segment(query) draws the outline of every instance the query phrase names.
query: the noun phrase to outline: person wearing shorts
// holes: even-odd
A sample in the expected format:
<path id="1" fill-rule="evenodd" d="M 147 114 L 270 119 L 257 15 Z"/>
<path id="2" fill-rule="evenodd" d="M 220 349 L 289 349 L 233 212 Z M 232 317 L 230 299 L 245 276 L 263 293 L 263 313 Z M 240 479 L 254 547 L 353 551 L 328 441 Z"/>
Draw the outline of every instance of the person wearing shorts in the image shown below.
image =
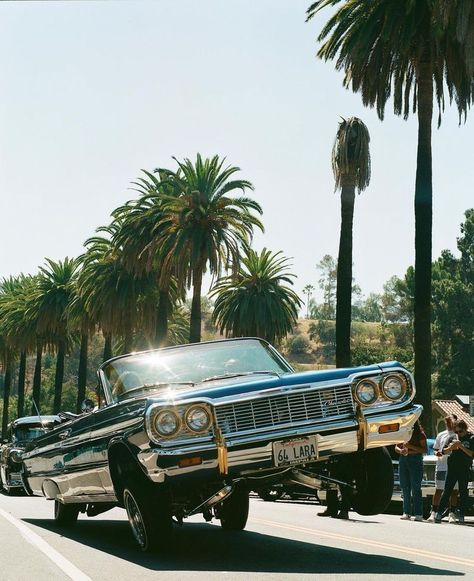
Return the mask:
<path id="1" fill-rule="evenodd" d="M 432 502 L 431 513 L 427 521 L 434 522 L 436 513 L 437 513 L 441 496 L 444 491 L 448 466 L 448 460 L 449 454 L 443 454 L 443 450 L 455 437 L 454 426 L 454 422 L 457 421 L 457 416 L 453 415 L 446 416 L 445 421 L 447 429 L 439 433 L 436 438 L 433 448 L 437 457 L 437 462 L 435 470 L 435 491 Z M 456 483 L 455 488 L 450 497 L 449 522 L 453 523 L 457 522 L 455 510 L 456 510 L 458 499 L 458 484 Z"/>

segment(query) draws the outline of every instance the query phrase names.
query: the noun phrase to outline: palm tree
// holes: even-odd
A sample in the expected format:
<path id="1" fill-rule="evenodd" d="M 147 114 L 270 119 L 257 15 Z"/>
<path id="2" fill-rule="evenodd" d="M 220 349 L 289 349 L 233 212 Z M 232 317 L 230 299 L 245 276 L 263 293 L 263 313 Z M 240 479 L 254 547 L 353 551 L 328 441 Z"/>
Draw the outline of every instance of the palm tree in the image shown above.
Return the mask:
<path id="1" fill-rule="evenodd" d="M 156 329 L 156 315 L 158 300 L 156 282 L 156 277 L 152 274 L 136 275 L 126 268 L 122 259 L 122 252 L 112 241 L 120 224 L 116 219 L 110 226 L 98 228 L 98 232 L 106 234 L 108 236 L 96 236 L 86 241 L 87 251 L 81 258 L 83 265 L 78 281 L 79 292 L 85 308 L 91 319 L 97 322 L 105 337 L 104 361 L 112 356 L 112 336 L 121 337 L 123 353 L 131 352 L 133 346 L 134 332 L 138 329 L 142 330 L 146 335 L 150 335 Z"/>
<path id="2" fill-rule="evenodd" d="M 261 337 L 272 343 L 280 340 L 289 332 L 296 323 L 301 301 L 294 291 L 287 285 L 292 285 L 294 276 L 288 271 L 289 261 L 278 252 L 274 254 L 265 247 L 260 254 L 246 246 L 237 272 L 219 280 L 213 288 L 211 295 L 216 297 L 213 315 L 213 320 L 221 332 L 234 337 L 245 336 Z"/>
<path id="3" fill-rule="evenodd" d="M 28 316 L 28 311 L 30 307 L 32 291 L 35 287 L 35 281 L 33 277 L 21 274 L 17 277 L 11 277 L 3 281 L 0 296 L 0 319 L 5 339 L 14 351 L 20 354 L 17 391 L 18 395 L 17 406 L 17 416 L 22 417 L 25 412 L 24 408 L 25 394 L 26 364 L 27 352 L 34 350 L 36 337 L 35 324 Z"/>
<path id="4" fill-rule="evenodd" d="M 80 293 L 78 281 L 80 277 L 80 271 L 72 286 L 72 296 L 68 307 L 67 318 L 71 327 L 80 333 L 80 347 L 78 373 L 78 387 L 76 405 L 76 410 L 79 414 L 81 410 L 81 405 L 85 398 L 86 394 L 88 355 L 89 338 L 96 328 L 95 323 L 90 314 L 87 310 L 84 298 Z"/>
<path id="5" fill-rule="evenodd" d="M 9 404 L 12 379 L 13 353 L 5 338 L 0 335 L 0 356 L 4 370 L 3 401 L 2 426 L 2 438 L 6 437 L 7 428 L 9 419 Z"/>
<path id="6" fill-rule="evenodd" d="M 432 248 L 432 165 L 431 140 L 434 90 L 439 110 L 438 125 L 444 108 L 446 89 L 450 100 L 456 103 L 460 118 L 465 117 L 473 97 L 474 39 L 474 3 L 470 0 L 396 0 L 346 0 L 331 17 L 317 39 L 323 42 L 318 54 L 323 60 L 336 59 L 336 68 L 345 72 L 344 85 L 361 94 L 364 105 L 375 106 L 379 117 L 383 119 L 386 104 L 393 90 L 395 114 L 408 118 L 411 107 L 418 116 L 418 142 L 415 187 L 415 338 L 415 377 L 418 389 L 418 398 L 424 406 L 424 423 L 431 431 L 431 280 Z M 307 12 L 309 20 L 322 9 L 340 4 L 343 0 L 319 0 L 312 3 Z"/>
<path id="7" fill-rule="evenodd" d="M 370 162 L 369 143 L 370 139 L 368 130 L 364 123 L 356 116 L 340 122 L 332 152 L 332 165 L 337 189 L 341 190 L 341 224 L 337 272 L 336 311 L 336 367 L 349 367 L 351 363 L 350 338 L 352 294 L 352 256 L 353 222 L 355 195 L 356 187 L 359 192 L 365 189 L 370 181 Z"/>
<path id="8" fill-rule="evenodd" d="M 306 318 L 309 319 L 310 314 L 309 312 L 312 295 L 315 289 L 314 285 L 308 284 L 303 288 L 303 292 L 306 296 Z"/>
<path id="9" fill-rule="evenodd" d="M 37 326 L 38 332 L 49 336 L 56 349 L 56 362 L 54 396 L 53 410 L 55 414 L 60 411 L 64 376 L 64 364 L 68 343 L 70 339 L 70 331 L 67 318 L 68 309 L 73 297 L 73 287 L 78 266 L 77 260 L 66 257 L 64 261 L 56 262 L 50 259 L 46 259 L 46 266 L 39 268 L 36 291 L 39 316 Z"/>
<path id="10" fill-rule="evenodd" d="M 232 264 L 235 269 L 238 265 L 241 245 L 251 242 L 254 225 L 263 231 L 263 226 L 260 221 L 253 213 L 262 214 L 261 206 L 255 201 L 244 196 L 232 197 L 228 195 L 237 190 L 245 191 L 253 188 L 249 181 L 231 178 L 240 168 L 232 166 L 223 167 L 225 160 L 220 160 L 217 155 L 210 159 L 203 159 L 199 153 L 194 163 L 187 159 L 182 162 L 177 161 L 179 168 L 177 172 L 163 169 L 158 170 L 176 195 L 162 195 L 162 216 L 155 229 L 155 236 L 149 247 L 151 252 L 160 249 L 162 276 L 168 276 L 171 272 L 175 273 L 178 280 L 193 288 L 189 342 L 199 342 L 201 338 L 201 296 L 203 275 L 208 268 L 211 276 L 218 276 L 227 265 Z"/>
<path id="11" fill-rule="evenodd" d="M 168 321 L 177 300 L 184 300 L 185 295 L 184 284 L 179 288 L 172 270 L 162 271 L 161 267 L 162 259 L 160 246 L 153 244 L 156 234 L 155 230 L 163 216 L 162 211 L 162 195 L 174 197 L 180 194 L 171 183 L 162 178 L 158 169 L 155 174 L 142 169 L 144 176 L 133 182 L 133 189 L 140 194 L 139 199 L 130 201 L 123 206 L 116 209 L 112 214 L 118 226 L 114 231 L 112 242 L 121 254 L 121 259 L 128 270 L 137 277 L 142 277 L 155 273 L 159 290 L 158 308 L 156 315 L 156 328 L 153 342 L 154 346 L 166 346 L 168 342 Z"/>

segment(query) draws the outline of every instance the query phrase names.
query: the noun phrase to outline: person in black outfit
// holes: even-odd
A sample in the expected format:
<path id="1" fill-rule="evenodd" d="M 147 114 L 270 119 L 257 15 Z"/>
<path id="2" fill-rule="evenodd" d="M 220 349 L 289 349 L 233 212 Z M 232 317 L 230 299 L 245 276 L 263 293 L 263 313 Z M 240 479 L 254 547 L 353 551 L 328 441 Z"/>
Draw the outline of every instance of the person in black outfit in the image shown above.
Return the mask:
<path id="1" fill-rule="evenodd" d="M 467 508 L 468 502 L 468 486 L 470 470 L 474 456 L 474 434 L 467 431 L 467 423 L 463 420 L 458 420 L 455 424 L 456 439 L 453 439 L 443 450 L 443 454 L 451 453 L 448 459 L 448 467 L 445 487 L 435 519 L 435 523 L 440 523 L 444 510 L 448 507 L 449 498 L 457 481 L 459 487 L 460 507 L 459 522 L 464 522 L 464 514 Z"/>

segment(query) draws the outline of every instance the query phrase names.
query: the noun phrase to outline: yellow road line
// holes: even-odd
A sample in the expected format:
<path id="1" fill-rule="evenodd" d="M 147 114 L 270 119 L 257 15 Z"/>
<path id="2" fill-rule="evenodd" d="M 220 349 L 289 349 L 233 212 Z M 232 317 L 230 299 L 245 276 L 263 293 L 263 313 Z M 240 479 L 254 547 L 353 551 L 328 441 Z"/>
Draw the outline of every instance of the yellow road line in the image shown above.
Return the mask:
<path id="1" fill-rule="evenodd" d="M 421 549 L 386 543 L 379 541 L 334 533 L 318 529 L 313 529 L 256 518 L 252 518 L 251 521 L 257 523 L 288 530 L 318 536 L 324 537 L 329 539 L 346 541 L 346 542 L 384 549 L 387 549 L 412 556 L 419 556 L 455 564 L 474 567 L 474 560 L 465 558 L 447 555 Z"/>

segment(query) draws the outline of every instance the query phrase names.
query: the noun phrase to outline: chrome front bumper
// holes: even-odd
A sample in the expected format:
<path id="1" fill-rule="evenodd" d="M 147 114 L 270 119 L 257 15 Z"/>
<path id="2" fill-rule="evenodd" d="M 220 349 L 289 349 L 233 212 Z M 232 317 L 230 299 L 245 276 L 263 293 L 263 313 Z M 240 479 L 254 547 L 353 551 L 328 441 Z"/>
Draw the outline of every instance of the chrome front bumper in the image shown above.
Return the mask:
<path id="1" fill-rule="evenodd" d="M 389 413 L 373 413 L 365 415 L 359 410 L 356 418 L 335 422 L 331 424 L 317 424 L 301 427 L 294 427 L 283 430 L 222 439 L 208 444 L 180 446 L 164 449 L 156 447 L 140 452 L 138 458 L 149 478 L 155 482 L 162 483 L 169 479 L 229 479 L 252 476 L 253 478 L 280 470 L 285 470 L 285 467 L 276 467 L 273 458 L 273 443 L 283 440 L 315 435 L 318 443 L 318 460 L 325 460 L 332 456 L 396 444 L 410 439 L 414 424 L 421 414 L 422 406 L 414 405 L 410 408 Z M 379 429 L 390 424 L 398 424 L 398 430 L 384 433 Z M 192 458 L 200 461 L 197 465 L 184 466 L 183 460 Z"/>

